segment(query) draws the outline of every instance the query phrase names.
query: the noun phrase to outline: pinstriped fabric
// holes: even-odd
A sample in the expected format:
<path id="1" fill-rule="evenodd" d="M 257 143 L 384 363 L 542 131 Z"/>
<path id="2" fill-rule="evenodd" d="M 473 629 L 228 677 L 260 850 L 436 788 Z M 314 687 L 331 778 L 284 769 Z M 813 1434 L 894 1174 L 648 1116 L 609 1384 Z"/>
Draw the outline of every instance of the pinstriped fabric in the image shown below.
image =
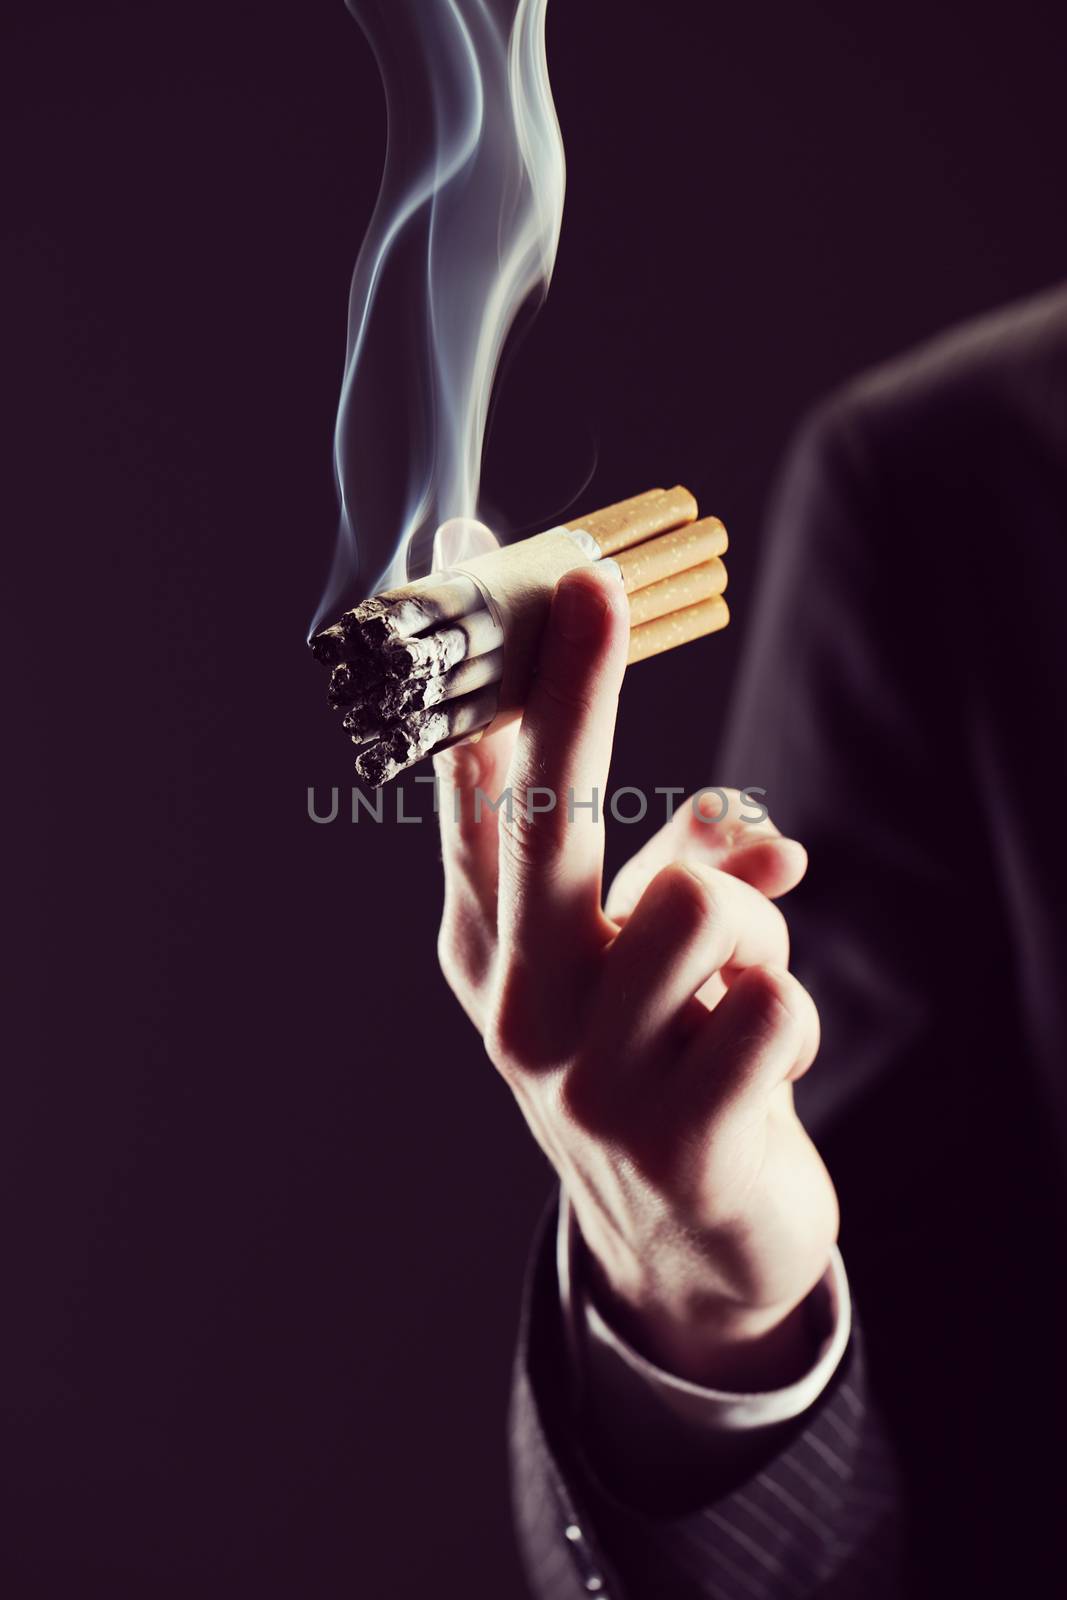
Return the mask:
<path id="1" fill-rule="evenodd" d="M 510 1422 L 513 1510 L 518 1541 L 532 1593 L 540 1600 L 585 1600 L 592 1592 L 587 1586 L 590 1578 L 600 1578 L 602 1596 L 612 1597 L 621 1593 L 617 1583 L 607 1583 L 607 1566 L 596 1543 L 589 1538 L 590 1519 L 574 1500 L 546 1442 L 530 1387 L 521 1373 L 517 1374 L 513 1390 Z M 568 1529 L 582 1536 L 578 1539 L 568 1536 Z"/>
<path id="2" fill-rule="evenodd" d="M 560 1401 L 567 1380 L 558 1355 L 537 1346 L 551 1343 L 552 1274 L 534 1269 L 524 1318 L 512 1407 L 512 1459 L 517 1528 L 534 1594 L 541 1600 L 571 1600 L 599 1592 L 617 1600 L 810 1600 L 898 1600 L 903 1593 L 896 1567 L 898 1490 L 892 1457 L 867 1396 L 862 1349 L 858 1329 L 840 1375 L 799 1432 L 794 1432 L 777 1455 L 743 1484 L 700 1509 L 673 1517 L 649 1517 L 615 1500 L 584 1465 Z M 563 1530 L 569 1522 L 582 1530 L 581 1550 L 570 1545 Z M 586 1587 L 590 1576 L 601 1581 L 601 1589 Z"/>
<path id="3" fill-rule="evenodd" d="M 559 1328 L 554 1259 L 556 1207 L 554 1202 L 543 1217 L 525 1286 L 512 1388 L 509 1422 L 512 1504 L 517 1540 L 532 1594 L 540 1600 L 618 1600 L 626 1593 L 597 1538 L 592 1510 L 584 1495 L 581 1473 L 570 1458 L 565 1434 L 551 1428 L 556 1406 L 541 1407 L 531 1377 L 531 1356 L 542 1349 L 551 1359 L 545 1373 L 549 1389 L 558 1397 L 567 1395 L 569 1378 L 561 1347 L 545 1337 L 540 1325 L 548 1312 L 547 1328 Z"/>

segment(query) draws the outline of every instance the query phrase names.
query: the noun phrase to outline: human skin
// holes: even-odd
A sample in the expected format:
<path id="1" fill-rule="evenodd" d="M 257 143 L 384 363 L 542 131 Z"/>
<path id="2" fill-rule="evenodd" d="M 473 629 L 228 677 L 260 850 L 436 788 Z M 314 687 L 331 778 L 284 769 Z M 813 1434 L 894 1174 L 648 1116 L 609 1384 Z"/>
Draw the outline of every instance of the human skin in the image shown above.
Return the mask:
<path id="1" fill-rule="evenodd" d="M 565 803 L 606 793 L 618 695 L 625 667 L 628 624 L 626 598 L 615 577 L 591 567 L 568 574 L 556 589 L 537 671 L 521 724 L 436 756 L 446 895 L 438 948 L 442 969 L 564 1186 L 593 1263 L 594 1294 L 619 1331 L 659 1366 L 691 1381 L 720 1388 L 771 1389 L 794 1380 L 813 1357 L 802 1303 L 825 1272 L 838 1227 L 837 1201 L 828 1174 L 794 1112 L 792 1086 L 817 1055 L 819 1028 L 814 1003 L 788 969 L 788 932 L 775 899 L 796 885 L 807 868 L 806 852 L 769 822 L 745 823 L 735 796 L 724 821 L 709 825 L 688 802 L 621 871 L 603 903 L 603 817 Z M 561 797 L 554 811 L 534 813 L 523 797 L 534 786 Z M 510 786 L 514 804 L 495 813 L 476 793 L 495 799 Z"/>

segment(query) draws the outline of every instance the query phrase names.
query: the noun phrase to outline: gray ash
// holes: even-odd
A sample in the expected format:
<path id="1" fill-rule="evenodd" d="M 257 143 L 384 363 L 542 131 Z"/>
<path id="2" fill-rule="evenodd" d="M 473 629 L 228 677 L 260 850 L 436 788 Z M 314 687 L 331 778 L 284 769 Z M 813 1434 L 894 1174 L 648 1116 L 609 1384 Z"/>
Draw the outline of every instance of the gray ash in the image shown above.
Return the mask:
<path id="1" fill-rule="evenodd" d="M 326 666 L 332 666 L 341 661 L 345 652 L 345 642 L 343 632 L 339 625 L 335 624 L 313 636 L 308 642 L 310 650 L 317 661 Z"/>
<path id="2" fill-rule="evenodd" d="M 382 682 L 376 663 L 368 659 L 342 662 L 335 666 L 332 672 L 328 692 L 329 703 L 336 709 L 349 707 L 364 699 L 372 698 L 376 689 Z"/>
<path id="3" fill-rule="evenodd" d="M 427 622 L 427 608 L 419 601 L 388 604 L 372 597 L 314 636 L 309 644 L 316 659 L 331 668 L 328 703 L 342 714 L 343 727 L 357 747 L 356 770 L 365 782 L 380 786 L 429 753 L 448 735 L 448 710 L 435 710 L 444 698 L 448 671 L 467 654 L 468 636 L 460 626 L 446 627 L 428 634 L 413 631 Z"/>
<path id="4" fill-rule="evenodd" d="M 384 729 L 377 740 L 361 749 L 355 760 L 356 773 L 366 782 L 378 786 L 389 781 L 435 749 L 448 735 L 448 719 L 444 713 L 431 711 L 420 713 Z"/>

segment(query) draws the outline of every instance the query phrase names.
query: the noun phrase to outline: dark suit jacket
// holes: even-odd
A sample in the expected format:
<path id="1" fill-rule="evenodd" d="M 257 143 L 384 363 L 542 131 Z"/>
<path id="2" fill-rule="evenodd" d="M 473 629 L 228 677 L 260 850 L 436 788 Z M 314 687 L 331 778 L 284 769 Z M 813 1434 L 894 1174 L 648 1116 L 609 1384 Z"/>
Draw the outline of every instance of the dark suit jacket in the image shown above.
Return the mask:
<path id="1" fill-rule="evenodd" d="M 809 879 L 787 904 L 798 972 L 820 1004 L 824 1046 L 797 1099 L 838 1184 L 857 1331 L 837 1382 L 767 1457 L 681 1514 L 651 1514 L 612 1493 L 612 1462 L 590 1465 L 581 1423 L 567 1400 L 551 1254 L 543 1240 L 530 1280 L 513 1404 L 514 1481 L 519 1534 L 536 1595 L 773 1597 L 1054 1593 L 1064 1576 L 1063 1527 L 1067 1519 L 1063 1157 L 1067 1135 L 1067 834 L 1059 813 L 1067 792 L 1067 292 L 1060 290 L 958 330 L 848 387 L 801 430 L 775 501 L 760 592 L 719 774 L 724 783 L 765 786 L 775 821 L 810 847 Z"/>

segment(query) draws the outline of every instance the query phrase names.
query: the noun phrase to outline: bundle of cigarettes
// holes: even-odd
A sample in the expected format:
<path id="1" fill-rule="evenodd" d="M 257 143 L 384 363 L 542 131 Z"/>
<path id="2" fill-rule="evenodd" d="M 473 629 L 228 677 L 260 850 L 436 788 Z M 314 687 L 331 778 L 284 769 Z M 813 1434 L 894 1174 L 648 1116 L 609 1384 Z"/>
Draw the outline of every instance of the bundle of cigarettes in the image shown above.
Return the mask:
<path id="1" fill-rule="evenodd" d="M 497 727 L 519 714 L 535 667 L 538 642 L 556 581 L 573 567 L 607 558 L 616 562 L 629 600 L 631 624 L 629 663 L 642 660 L 725 627 L 730 617 L 725 600 L 727 533 L 717 517 L 699 518 L 695 498 L 681 486 L 668 490 L 656 489 L 368 599 L 311 638 L 313 655 L 332 670 L 328 696 L 357 748 L 356 771 L 365 782 L 380 786 L 433 751 Z"/>

